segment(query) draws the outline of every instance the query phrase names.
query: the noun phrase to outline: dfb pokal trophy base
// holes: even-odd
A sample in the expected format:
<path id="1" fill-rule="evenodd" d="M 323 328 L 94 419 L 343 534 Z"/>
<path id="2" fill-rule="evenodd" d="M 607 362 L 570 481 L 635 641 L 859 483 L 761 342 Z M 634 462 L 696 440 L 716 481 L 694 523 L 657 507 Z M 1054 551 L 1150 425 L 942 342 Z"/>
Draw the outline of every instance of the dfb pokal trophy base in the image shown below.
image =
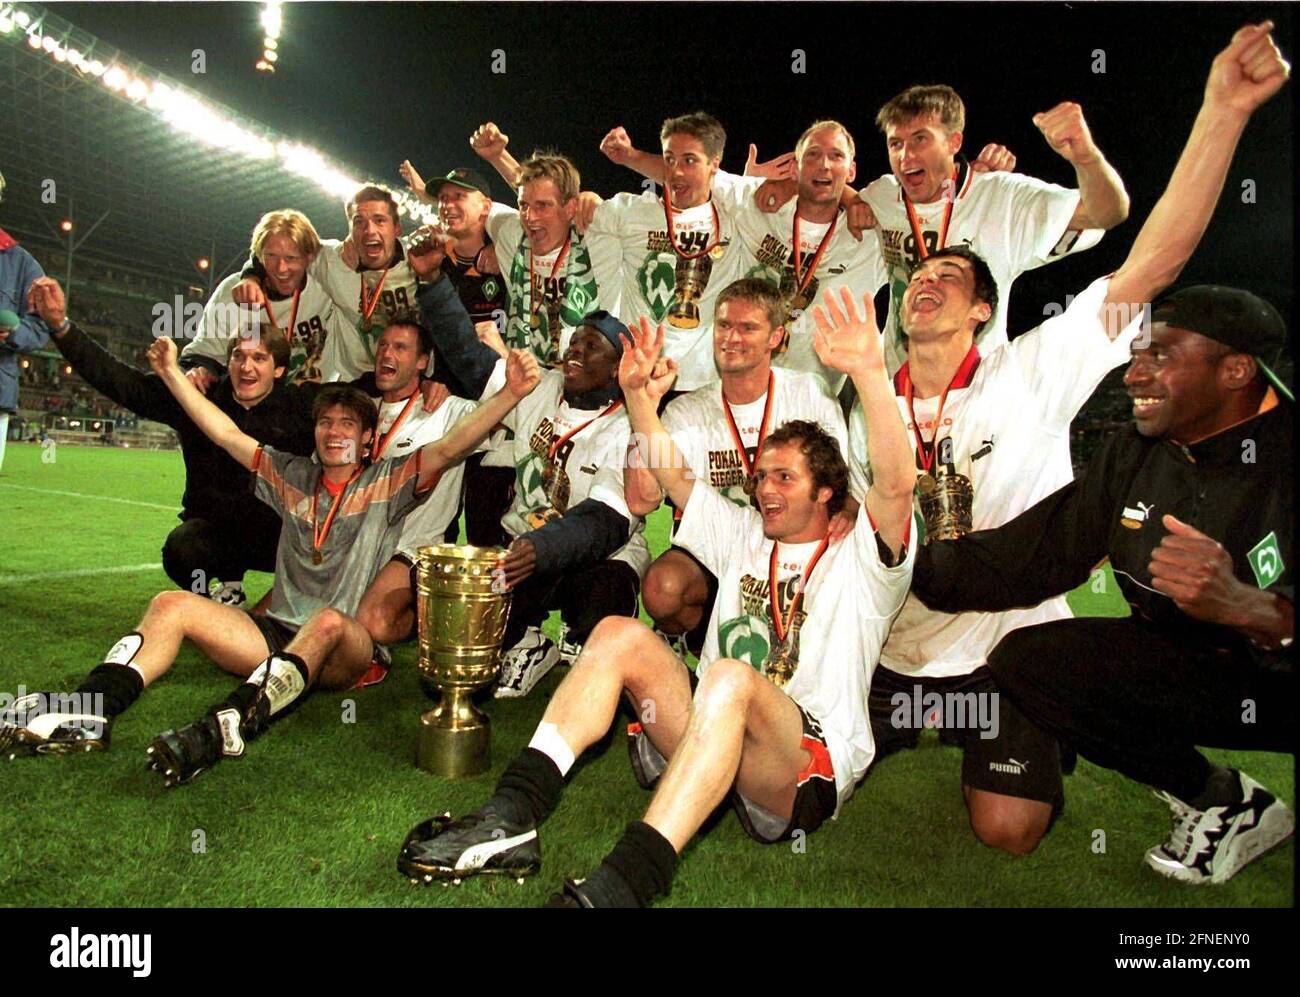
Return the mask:
<path id="1" fill-rule="evenodd" d="M 471 701 L 475 691 L 493 684 L 499 675 L 501 646 L 510 604 L 509 593 L 495 590 L 493 583 L 501 549 L 442 544 L 420 548 L 417 555 L 418 625 L 420 653 L 419 667 L 422 684 L 439 692 L 439 705 L 420 716 L 415 760 L 420 768 L 435 775 L 456 778 L 478 775 L 490 768 L 490 720 Z"/>
<path id="2" fill-rule="evenodd" d="M 422 714 L 419 723 L 417 745 L 417 766 L 432 774 L 450 778 L 459 778 L 477 775 L 489 769 L 491 764 L 490 744 L 491 734 L 490 718 L 474 706 L 468 694 L 448 692 L 438 706 Z"/>

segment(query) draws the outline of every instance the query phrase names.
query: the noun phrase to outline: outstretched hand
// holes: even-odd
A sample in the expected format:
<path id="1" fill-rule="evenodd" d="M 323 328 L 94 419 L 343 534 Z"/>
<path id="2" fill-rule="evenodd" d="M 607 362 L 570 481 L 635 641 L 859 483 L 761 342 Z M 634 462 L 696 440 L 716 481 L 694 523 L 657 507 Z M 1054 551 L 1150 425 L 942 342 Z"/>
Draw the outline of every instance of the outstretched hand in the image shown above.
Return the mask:
<path id="1" fill-rule="evenodd" d="M 864 295 L 863 302 L 864 314 L 860 317 L 849 286 L 839 288 L 841 302 L 837 303 L 829 288 L 823 294 L 824 307 L 820 304 L 812 310 L 815 325 L 814 346 L 817 355 L 823 364 L 851 377 L 885 369 L 880 330 L 876 324 L 874 303 L 871 294 Z"/>
<path id="2" fill-rule="evenodd" d="M 486 122 L 478 127 L 472 134 L 470 138 L 470 144 L 475 153 L 484 159 L 490 162 L 499 157 L 505 152 L 508 145 L 508 136 L 502 132 L 494 122 Z"/>
<path id="3" fill-rule="evenodd" d="M 530 351 L 516 349 L 511 351 L 506 363 L 506 376 L 507 388 L 517 400 L 521 400 L 532 392 L 540 382 L 541 372 L 537 358 Z"/>
<path id="4" fill-rule="evenodd" d="M 798 170 L 794 152 L 787 152 L 767 161 L 759 162 L 757 158 L 758 154 L 756 145 L 751 143 L 743 175 L 754 177 L 761 177 L 767 180 L 796 180 Z"/>
<path id="5" fill-rule="evenodd" d="M 1290 65 L 1282 56 L 1271 35 L 1274 22 L 1266 21 L 1257 25 L 1246 25 L 1235 33 L 1231 42 L 1214 60 L 1206 86 L 1205 103 L 1250 114 L 1274 95 L 1289 78 Z"/>
<path id="6" fill-rule="evenodd" d="M 413 165 L 409 160 L 404 160 L 399 167 L 399 173 L 413 194 L 422 200 L 431 200 L 427 195 L 426 183 Z"/>
<path id="7" fill-rule="evenodd" d="M 152 370 L 161 377 L 165 377 L 173 372 L 180 373 L 177 348 L 173 340 L 166 337 L 157 337 L 149 348 L 147 354 L 147 359 Z"/>
<path id="8" fill-rule="evenodd" d="M 635 149 L 627 132 L 621 125 L 610 130 L 602 140 L 600 144 L 600 150 L 608 159 L 619 165 L 627 166 Z"/>
<path id="9" fill-rule="evenodd" d="M 439 225 L 427 225 L 419 228 L 413 233 L 406 250 L 407 262 L 421 282 L 429 282 L 439 274 L 444 259 L 455 243 Z"/>
<path id="10" fill-rule="evenodd" d="M 672 359 L 661 357 L 665 333 L 663 325 L 652 328 L 648 318 L 642 316 L 628 326 L 633 337 L 632 342 L 622 336 L 623 350 L 619 366 L 619 383 L 624 393 L 644 391 L 652 401 L 657 402 L 669 391 L 677 376 L 678 366 Z"/>
<path id="11" fill-rule="evenodd" d="M 1056 153 L 1073 165 L 1082 166 L 1094 161 L 1102 156 L 1092 137 L 1081 108 L 1076 102 L 1062 102 L 1048 111 L 1034 115 L 1033 122 Z"/>

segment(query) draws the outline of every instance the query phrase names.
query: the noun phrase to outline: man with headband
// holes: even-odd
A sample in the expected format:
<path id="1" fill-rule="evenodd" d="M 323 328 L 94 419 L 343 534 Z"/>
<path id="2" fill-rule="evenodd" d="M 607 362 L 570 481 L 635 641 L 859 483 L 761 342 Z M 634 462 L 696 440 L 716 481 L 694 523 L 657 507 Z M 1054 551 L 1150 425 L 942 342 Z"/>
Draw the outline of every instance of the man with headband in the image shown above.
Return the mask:
<path id="1" fill-rule="evenodd" d="M 580 645 L 598 621 L 609 615 L 636 616 L 640 581 L 650 561 L 641 518 L 630 513 L 624 498 L 624 466 L 630 431 L 616 378 L 626 327 L 606 311 L 595 311 L 582 318 L 572 332 L 560 369 L 543 370 L 541 383 L 526 402 L 502 421 L 514 436 L 504 444 L 516 473 L 515 500 L 500 522 L 512 540 L 501 566 L 501 581 L 513 589 L 512 606 L 502 645 L 505 649 L 497 697 L 524 696 L 560 659 L 561 649 L 539 629 L 550 610 L 560 609 L 571 645 Z M 455 336 L 450 329 L 442 342 L 449 367 L 465 385 L 486 384 L 485 394 L 499 388 L 506 364 L 463 326 Z M 440 284 L 437 278 L 444 248 L 435 238 L 432 245 L 413 246 L 408 258 L 422 283 L 417 296 L 423 311 L 433 307 Z"/>
<path id="2" fill-rule="evenodd" d="M 1188 883 L 1219 883 L 1292 833 L 1295 819 L 1283 803 L 1244 773 L 1208 762 L 1195 745 L 1256 751 L 1295 752 L 1292 419 L 1291 394 L 1271 370 L 1287 339 L 1285 325 L 1275 308 L 1245 290 L 1197 285 L 1172 294 L 1154 309 L 1150 342 L 1135 346 L 1125 379 L 1135 424 L 1111 436 L 1081 479 L 1063 487 L 999 529 L 931 545 L 918 557 L 914 590 L 928 605 L 947 612 L 998 611 L 1032 604 L 1081 584 L 1105 557 L 1134 613 L 1126 619 L 1066 619 L 1016 630 L 1002 639 L 988 659 L 999 690 L 1030 720 L 1095 763 L 1150 785 L 1174 813 L 1170 841 L 1147 850 L 1146 863 L 1159 873 Z"/>

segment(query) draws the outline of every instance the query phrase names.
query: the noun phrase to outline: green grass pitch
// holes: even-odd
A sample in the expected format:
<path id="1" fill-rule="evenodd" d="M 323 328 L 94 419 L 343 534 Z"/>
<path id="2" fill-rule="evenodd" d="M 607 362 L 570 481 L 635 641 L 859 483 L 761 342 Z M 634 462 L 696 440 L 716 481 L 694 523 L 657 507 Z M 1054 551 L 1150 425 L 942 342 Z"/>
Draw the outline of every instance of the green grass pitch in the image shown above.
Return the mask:
<path id="1" fill-rule="evenodd" d="M 187 647 L 175 668 L 116 723 L 110 752 L 67 758 L 0 760 L 7 805 L 0 810 L 0 904 L 92 906 L 173 905 L 352 905 L 403 906 L 538 905 L 565 877 L 583 875 L 605 854 L 627 822 L 641 816 L 648 798 L 631 776 L 620 737 L 608 740 L 581 760 L 560 807 L 543 828 L 544 872 L 526 883 L 472 881 L 458 888 L 412 887 L 394 871 L 395 850 L 410 827 L 433 812 L 470 810 L 487 795 L 505 763 L 527 740 L 564 669 L 556 669 L 527 700 L 487 703 L 494 729 L 492 772 L 455 783 L 428 776 L 413 765 L 417 715 L 428 707 L 415 672 L 416 647 L 397 648 L 395 670 L 385 684 L 362 693 L 317 695 L 248 751 L 181 788 L 164 792 L 159 777 L 145 770 L 144 749 L 153 734 L 196 718 L 229 690 L 234 681 Z M 1168 812 L 1145 788 L 1084 762 L 1066 782 L 1067 810 L 1034 855 L 1016 860 L 981 846 L 970 833 L 960 795 L 960 753 L 927 735 L 919 747 L 874 766 L 840 816 L 798 846 L 753 844 L 729 812 L 714 820 L 682 857 L 668 906 L 1284 906 L 1292 904 L 1294 846 L 1289 841 L 1221 887 L 1190 888 L 1160 878 L 1141 865 L 1143 850 L 1167 836 Z M 0 483 L 6 537 L 0 557 L 0 690 L 72 689 L 169 581 L 157 565 L 182 487 L 180 454 L 60 447 L 48 463 L 37 446 L 10 444 Z M 1211 752 L 1216 760 L 1239 765 L 1294 806 L 1293 759 L 1278 755 Z M 1116 612 L 1115 603 L 1087 588 L 1071 598 L 1077 612 Z M 649 526 L 655 553 L 667 544 L 666 520 L 656 515 Z M 270 577 L 250 575 L 250 593 L 260 596 Z M 347 699 L 355 702 L 355 723 L 343 722 Z"/>

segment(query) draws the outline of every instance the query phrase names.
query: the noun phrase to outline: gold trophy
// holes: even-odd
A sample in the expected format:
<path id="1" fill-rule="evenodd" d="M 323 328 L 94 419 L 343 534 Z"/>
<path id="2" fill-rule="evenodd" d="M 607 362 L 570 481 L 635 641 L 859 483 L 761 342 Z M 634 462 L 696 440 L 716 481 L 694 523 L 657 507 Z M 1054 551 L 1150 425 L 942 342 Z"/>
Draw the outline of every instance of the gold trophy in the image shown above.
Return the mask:
<path id="1" fill-rule="evenodd" d="M 700 323 L 699 301 L 707 287 L 713 264 L 710 252 L 693 257 L 678 255 L 675 270 L 674 302 L 667 312 L 668 323 L 675 328 L 696 329 Z"/>
<path id="2" fill-rule="evenodd" d="M 472 704 L 472 692 L 493 682 L 499 674 L 501 645 L 510 607 L 510 594 L 494 583 L 501 549 L 440 544 L 417 550 L 419 669 L 422 680 L 440 693 L 440 704 L 420 717 L 416 765 L 430 773 L 452 778 L 476 775 L 490 766 L 490 719 Z"/>
<path id="3" fill-rule="evenodd" d="M 972 531 L 973 487 L 969 478 L 957 472 L 952 463 L 937 463 L 935 475 L 926 474 L 921 476 L 919 483 L 921 509 L 925 524 L 925 541 L 958 539 Z"/>

